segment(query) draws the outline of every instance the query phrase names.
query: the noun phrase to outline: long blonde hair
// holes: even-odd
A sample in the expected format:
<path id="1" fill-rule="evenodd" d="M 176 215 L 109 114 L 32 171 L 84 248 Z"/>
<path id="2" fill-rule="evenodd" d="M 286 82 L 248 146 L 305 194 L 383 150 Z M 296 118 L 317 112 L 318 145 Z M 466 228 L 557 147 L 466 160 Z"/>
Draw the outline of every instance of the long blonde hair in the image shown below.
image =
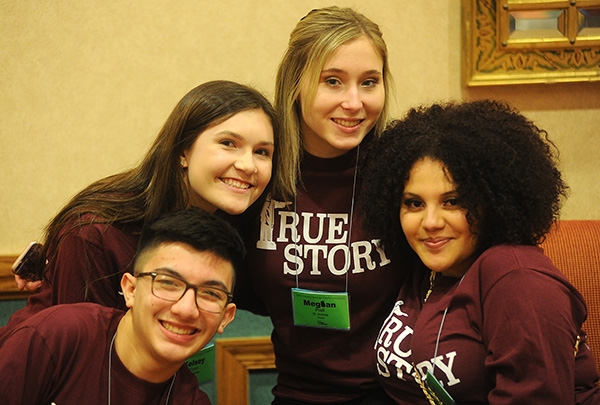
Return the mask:
<path id="1" fill-rule="evenodd" d="M 368 37 L 383 61 L 383 83 L 385 91 L 385 100 L 383 109 L 375 125 L 374 131 L 377 136 L 383 131 L 389 119 L 389 97 L 392 80 L 388 65 L 388 51 L 379 26 L 368 18 L 352 9 L 335 6 L 313 10 L 300 20 L 290 35 L 288 46 L 277 71 L 274 105 L 279 118 L 283 135 L 281 149 L 286 158 L 281 174 L 288 176 L 281 180 L 285 187 L 295 194 L 298 177 L 301 154 L 300 106 L 298 101 L 302 84 L 307 83 L 309 100 L 315 95 L 319 77 L 325 63 L 340 45 L 362 36 Z"/>

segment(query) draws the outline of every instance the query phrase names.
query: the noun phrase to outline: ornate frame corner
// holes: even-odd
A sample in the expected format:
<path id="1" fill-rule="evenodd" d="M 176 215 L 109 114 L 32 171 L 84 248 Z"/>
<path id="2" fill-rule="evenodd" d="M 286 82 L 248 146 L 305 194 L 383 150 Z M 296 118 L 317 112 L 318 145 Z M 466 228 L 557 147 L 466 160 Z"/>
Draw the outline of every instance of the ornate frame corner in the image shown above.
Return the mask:
<path id="1" fill-rule="evenodd" d="M 502 85 L 509 84 L 596 81 L 600 80 L 600 28 L 594 27 L 591 35 L 580 35 L 577 18 L 581 9 L 600 10 L 600 1 L 586 0 L 545 0 L 539 1 L 525 0 L 462 0 L 462 60 L 463 82 L 467 86 Z M 522 11 L 546 11 L 556 10 L 562 14 L 558 22 L 561 35 L 554 37 L 538 36 L 534 30 L 531 37 L 510 38 L 510 13 Z"/>
<path id="2" fill-rule="evenodd" d="M 275 357 L 270 337 L 248 337 L 244 338 L 228 338 L 216 340 L 216 365 L 217 405 L 243 405 L 249 403 L 249 372 L 255 370 L 270 370 L 275 369 Z"/>

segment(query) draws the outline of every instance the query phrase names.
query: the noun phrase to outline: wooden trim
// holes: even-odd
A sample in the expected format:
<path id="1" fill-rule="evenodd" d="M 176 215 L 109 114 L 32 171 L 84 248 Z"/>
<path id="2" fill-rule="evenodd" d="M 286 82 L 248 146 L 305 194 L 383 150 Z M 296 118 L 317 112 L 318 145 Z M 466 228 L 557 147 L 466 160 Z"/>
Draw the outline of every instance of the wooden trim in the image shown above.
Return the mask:
<path id="1" fill-rule="evenodd" d="M 249 370 L 275 369 L 275 357 L 270 337 L 247 337 L 245 338 L 229 338 L 216 340 L 216 365 L 217 399 L 217 405 L 244 405 L 249 403 Z"/>
<path id="2" fill-rule="evenodd" d="M 11 271 L 11 267 L 18 256 L 16 255 L 12 255 L 10 256 L 0 256 L 0 300 L 25 299 L 29 296 L 30 293 L 26 291 L 20 291 L 17 287 L 14 278 L 14 276 Z"/>

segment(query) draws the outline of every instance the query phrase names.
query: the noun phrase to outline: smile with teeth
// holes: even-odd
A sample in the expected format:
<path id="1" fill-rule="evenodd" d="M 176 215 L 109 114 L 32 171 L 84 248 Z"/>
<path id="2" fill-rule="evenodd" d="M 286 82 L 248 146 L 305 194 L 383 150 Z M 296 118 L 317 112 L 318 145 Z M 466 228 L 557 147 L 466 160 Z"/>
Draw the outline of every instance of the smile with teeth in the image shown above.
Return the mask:
<path id="1" fill-rule="evenodd" d="M 249 189 L 249 188 L 253 187 L 252 184 L 238 180 L 229 178 L 221 178 L 221 181 L 227 185 L 228 185 L 235 188 L 244 189 Z"/>
<path id="2" fill-rule="evenodd" d="M 161 322 L 162 326 L 166 329 L 176 334 L 183 335 L 190 335 L 196 332 L 196 329 L 194 328 L 183 329 L 167 323 L 165 322 Z"/>
<path id="3" fill-rule="evenodd" d="M 356 126 L 362 122 L 364 120 L 360 119 L 341 119 L 333 118 L 332 121 L 341 126 L 348 127 L 352 127 Z"/>

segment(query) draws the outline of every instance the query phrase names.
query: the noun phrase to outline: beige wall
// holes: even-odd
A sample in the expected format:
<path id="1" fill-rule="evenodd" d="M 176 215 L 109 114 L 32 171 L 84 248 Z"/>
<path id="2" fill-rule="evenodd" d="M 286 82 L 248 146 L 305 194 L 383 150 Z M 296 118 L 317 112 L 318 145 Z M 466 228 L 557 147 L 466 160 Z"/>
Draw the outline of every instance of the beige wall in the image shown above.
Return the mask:
<path id="1" fill-rule="evenodd" d="M 130 167 L 142 156 L 176 102 L 191 88 L 207 80 L 225 78 L 253 85 L 271 97 L 275 71 L 291 30 L 297 21 L 311 9 L 334 4 L 329 1 L 289 0 L 219 1 L 180 0 L 176 2 L 162 0 L 138 0 L 113 2 L 84 0 L 39 1 L 27 0 L 0 0 L 0 205 L 2 212 L 0 223 L 0 254 L 16 254 L 31 240 L 39 238 L 46 223 L 74 193 L 96 179 Z M 600 218 L 598 158 L 600 154 L 600 82 L 464 89 L 460 79 L 460 0 L 437 2 L 434 14 L 429 1 L 339 1 L 335 4 L 353 6 L 380 24 L 389 47 L 391 68 L 396 82 L 396 101 L 393 110 L 398 117 L 411 105 L 443 99 L 495 97 L 508 100 L 550 133 L 562 151 L 563 169 L 572 189 L 572 195 L 563 212 L 563 218 L 579 219 Z"/>

